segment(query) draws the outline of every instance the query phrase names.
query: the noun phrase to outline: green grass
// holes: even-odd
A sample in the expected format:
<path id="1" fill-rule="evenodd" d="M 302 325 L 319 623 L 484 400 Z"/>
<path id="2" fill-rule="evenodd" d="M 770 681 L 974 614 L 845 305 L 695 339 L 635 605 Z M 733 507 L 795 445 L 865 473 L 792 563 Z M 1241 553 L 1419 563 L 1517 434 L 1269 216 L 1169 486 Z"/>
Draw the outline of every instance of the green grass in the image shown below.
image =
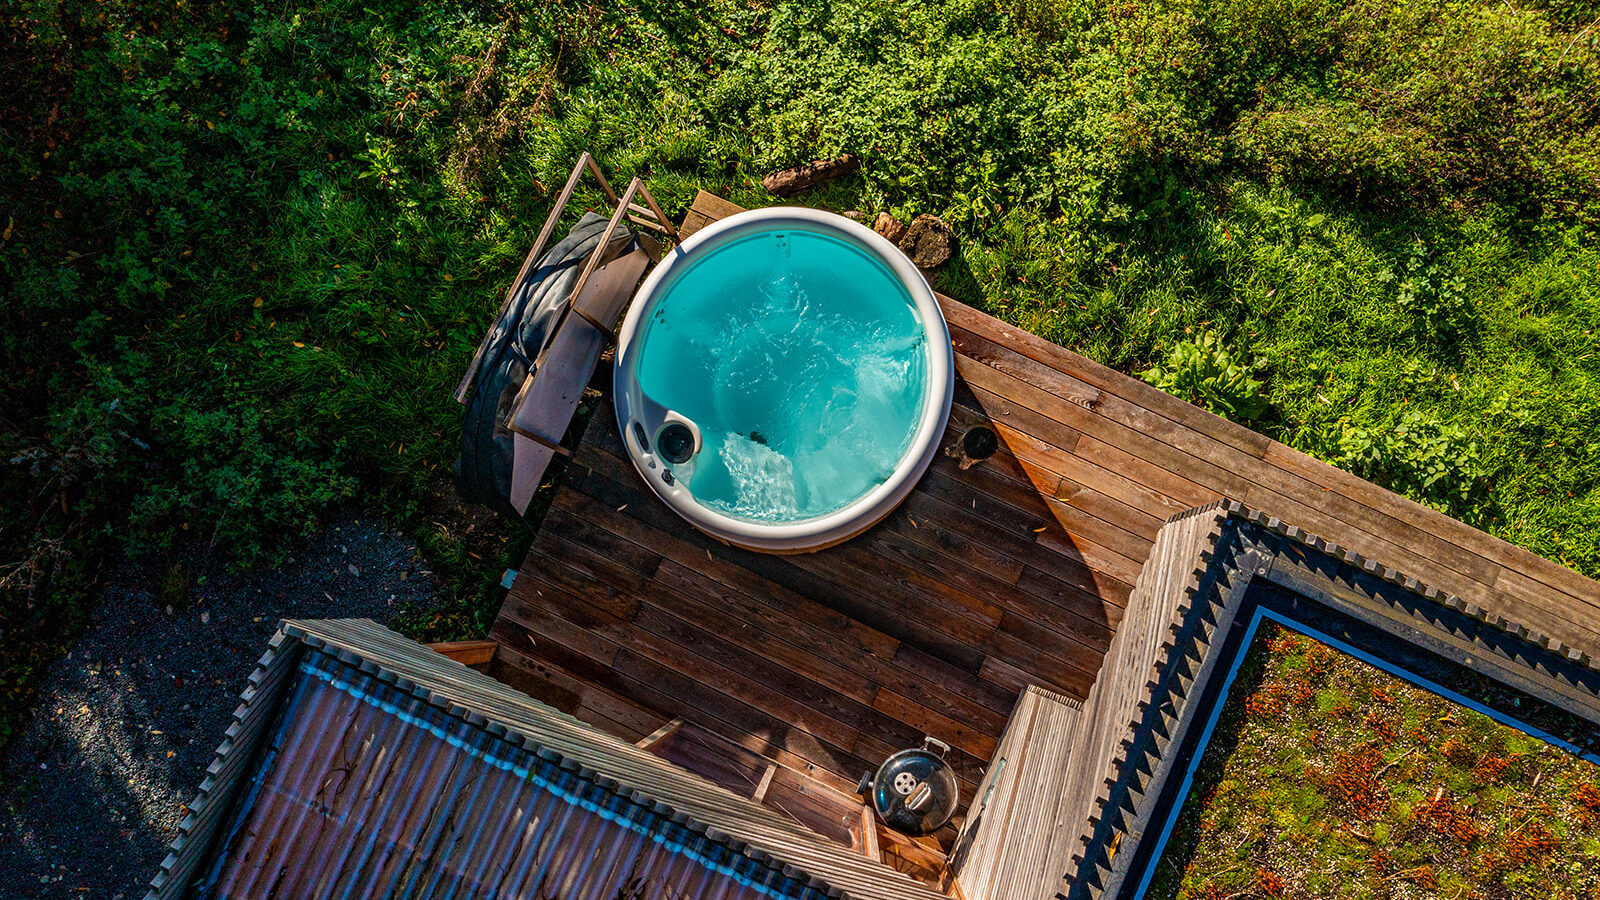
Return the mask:
<path id="1" fill-rule="evenodd" d="M 1588 900 L 1600 893 L 1600 766 L 1285 628 L 1269 623 L 1250 650 L 1152 882 L 1151 898 L 1292 897 L 1304 898 L 1455 897 L 1534 897 L 1552 900 Z"/>
<path id="2" fill-rule="evenodd" d="M 1008 3 L 861 0 L 524 2 L 17 0 L 0 10 L 0 355 L 9 384 L 0 399 L 0 740 L 15 723 L 38 673 L 80 627 L 104 560 L 126 552 L 153 556 L 188 538 L 244 565 L 274 562 L 330 508 L 353 501 L 414 530 L 450 580 L 451 610 L 434 632 L 481 630 L 493 610 L 495 572 L 526 532 L 477 551 L 436 510 L 460 415 L 448 395 L 572 162 L 587 147 L 618 180 L 641 173 L 674 216 L 703 188 L 749 206 L 776 203 L 758 184 L 770 169 L 848 151 L 862 157 L 862 172 L 800 199 L 818 206 L 945 216 L 961 245 L 936 285 L 963 300 L 1129 372 L 1230 362 L 1194 399 L 1589 574 L 1600 574 L 1600 287 L 1600 66 L 1593 0 L 1563 3 L 1420 0 L 1012 0 Z M 1209 383 L 1178 370 L 1173 386 Z"/>

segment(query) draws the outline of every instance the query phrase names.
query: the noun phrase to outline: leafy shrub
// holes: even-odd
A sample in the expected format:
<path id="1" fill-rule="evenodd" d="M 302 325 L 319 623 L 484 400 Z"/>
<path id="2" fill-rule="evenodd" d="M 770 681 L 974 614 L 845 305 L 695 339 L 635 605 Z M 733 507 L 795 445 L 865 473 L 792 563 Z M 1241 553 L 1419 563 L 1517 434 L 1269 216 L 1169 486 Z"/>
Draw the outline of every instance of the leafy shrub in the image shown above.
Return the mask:
<path id="1" fill-rule="evenodd" d="M 1413 409 L 1402 414 L 1391 428 L 1374 428 L 1343 421 L 1330 462 L 1416 500 L 1433 505 L 1461 518 L 1480 519 L 1484 513 L 1492 469 L 1482 456 L 1476 439 L 1468 428 L 1441 420 L 1436 415 Z"/>
<path id="2" fill-rule="evenodd" d="M 1452 345 L 1471 330 L 1472 306 L 1466 292 L 1464 278 L 1444 265 L 1419 238 L 1410 245 L 1398 272 L 1388 271 L 1379 274 L 1380 283 L 1395 285 L 1396 302 L 1404 321 L 1415 336 L 1430 344 Z"/>
<path id="3" fill-rule="evenodd" d="M 1205 332 L 1198 340 L 1178 342 L 1169 352 L 1164 362 L 1139 374 L 1146 382 L 1224 417 L 1237 421 L 1253 421 L 1261 418 L 1267 407 L 1261 384 L 1252 374 L 1261 368 L 1261 361 L 1246 361 L 1225 347 L 1216 332 Z"/>
<path id="4" fill-rule="evenodd" d="M 175 407 L 156 411 L 151 432 L 161 436 L 152 450 L 174 468 L 174 477 L 154 483 L 134 498 L 129 519 L 130 550 L 143 551 L 166 549 L 183 533 L 194 531 L 211 546 L 226 549 L 244 564 L 278 558 L 294 538 L 310 536 L 318 530 L 320 516 L 338 501 L 352 497 L 356 481 L 346 473 L 339 451 L 327 455 L 303 433 L 274 438 L 259 409 L 249 405 L 206 411 Z"/>

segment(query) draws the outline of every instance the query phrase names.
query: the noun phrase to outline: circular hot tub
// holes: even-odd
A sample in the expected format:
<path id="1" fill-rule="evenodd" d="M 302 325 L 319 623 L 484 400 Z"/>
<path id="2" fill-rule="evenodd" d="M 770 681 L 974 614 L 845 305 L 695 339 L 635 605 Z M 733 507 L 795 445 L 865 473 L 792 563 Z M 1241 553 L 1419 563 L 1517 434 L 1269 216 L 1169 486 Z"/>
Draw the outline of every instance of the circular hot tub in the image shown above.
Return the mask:
<path id="1" fill-rule="evenodd" d="M 730 544 L 772 553 L 818 550 L 856 535 L 883 517 L 903 499 L 932 460 L 950 410 L 954 363 L 947 325 L 927 281 L 905 256 L 882 236 L 841 216 L 814 210 L 780 207 L 739 213 L 704 228 L 670 253 L 643 284 L 621 328 L 613 390 L 619 426 L 635 467 L 663 501 L 694 526 Z"/>

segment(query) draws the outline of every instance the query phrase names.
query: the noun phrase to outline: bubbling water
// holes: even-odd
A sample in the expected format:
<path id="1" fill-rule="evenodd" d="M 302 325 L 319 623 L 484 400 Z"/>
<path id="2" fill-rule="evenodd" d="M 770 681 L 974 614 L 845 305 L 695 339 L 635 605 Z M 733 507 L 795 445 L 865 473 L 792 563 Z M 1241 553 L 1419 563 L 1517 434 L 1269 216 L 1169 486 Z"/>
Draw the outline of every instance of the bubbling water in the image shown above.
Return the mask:
<path id="1" fill-rule="evenodd" d="M 677 283 L 652 318 L 640 368 L 641 386 L 649 395 L 697 422 L 704 442 L 701 454 L 677 472 L 700 503 L 747 521 L 780 522 L 812 518 L 840 509 L 890 478 L 914 436 L 922 408 L 927 355 L 926 338 L 907 293 L 882 266 L 851 245 L 823 235 L 797 232 L 787 235 L 788 256 L 766 257 L 764 265 L 718 267 L 721 277 L 690 280 L 717 261 L 709 258 Z"/>

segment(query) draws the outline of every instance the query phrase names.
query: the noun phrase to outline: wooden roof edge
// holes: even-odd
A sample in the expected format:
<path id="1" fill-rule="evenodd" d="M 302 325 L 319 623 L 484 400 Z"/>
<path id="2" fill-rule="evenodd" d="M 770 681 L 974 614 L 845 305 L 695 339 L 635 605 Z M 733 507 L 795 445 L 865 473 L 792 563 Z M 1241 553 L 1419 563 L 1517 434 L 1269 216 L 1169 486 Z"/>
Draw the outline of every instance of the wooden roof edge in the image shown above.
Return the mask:
<path id="1" fill-rule="evenodd" d="M 1261 538 L 1272 538 L 1300 546 L 1333 562 L 1445 611 L 1468 617 L 1526 647 L 1555 654 L 1572 665 L 1599 672 L 1596 661 L 1554 639 L 1478 609 L 1417 580 L 1236 501 L 1225 500 L 1175 514 L 1164 529 L 1210 512 L 1217 515 L 1217 524 L 1202 535 L 1195 559 L 1203 560 L 1177 589 L 1185 595 L 1171 619 L 1171 637 L 1157 649 L 1146 699 L 1141 702 L 1114 757 L 1114 763 L 1094 797 L 1090 819 L 1057 895 L 1060 900 L 1101 900 L 1111 887 L 1120 890 L 1132 854 L 1127 840 L 1142 840 L 1151 827 L 1153 799 L 1172 775 L 1168 750 L 1203 713 L 1188 702 L 1199 682 L 1200 670 L 1218 664 L 1213 642 L 1243 600 L 1252 578 L 1237 578 L 1224 590 L 1224 579 L 1205 575 L 1228 571 L 1248 571 L 1252 576 L 1266 571 L 1263 564 L 1281 557 L 1282 549 L 1263 549 Z M 1557 682 L 1559 678 L 1519 654 L 1508 662 L 1528 670 L 1529 676 Z M 1591 679 L 1588 702 L 1600 716 L 1600 698 Z M 1230 533 L 1247 539 L 1226 541 Z"/>
<path id="2" fill-rule="evenodd" d="M 1559 655 L 1580 666 L 1600 672 L 1600 660 L 1552 635 L 1524 626 L 1507 617 L 1492 613 L 1423 581 L 1298 527 L 1232 500 L 1225 500 L 1207 506 L 1224 508 L 1228 517 L 1249 523 L 1316 552 L 1324 554 L 1368 575 L 1421 596 L 1431 602 L 1465 614 L 1490 627 Z"/>
<path id="3" fill-rule="evenodd" d="M 245 763 L 260 750 L 290 680 L 281 675 L 294 667 L 299 657 L 299 644 L 287 626 L 280 624 L 248 678 L 224 735 L 177 828 L 166 855 L 151 880 L 144 900 L 178 900 L 186 895 L 219 837 L 224 822 L 223 813 L 231 809 L 250 769 Z"/>

